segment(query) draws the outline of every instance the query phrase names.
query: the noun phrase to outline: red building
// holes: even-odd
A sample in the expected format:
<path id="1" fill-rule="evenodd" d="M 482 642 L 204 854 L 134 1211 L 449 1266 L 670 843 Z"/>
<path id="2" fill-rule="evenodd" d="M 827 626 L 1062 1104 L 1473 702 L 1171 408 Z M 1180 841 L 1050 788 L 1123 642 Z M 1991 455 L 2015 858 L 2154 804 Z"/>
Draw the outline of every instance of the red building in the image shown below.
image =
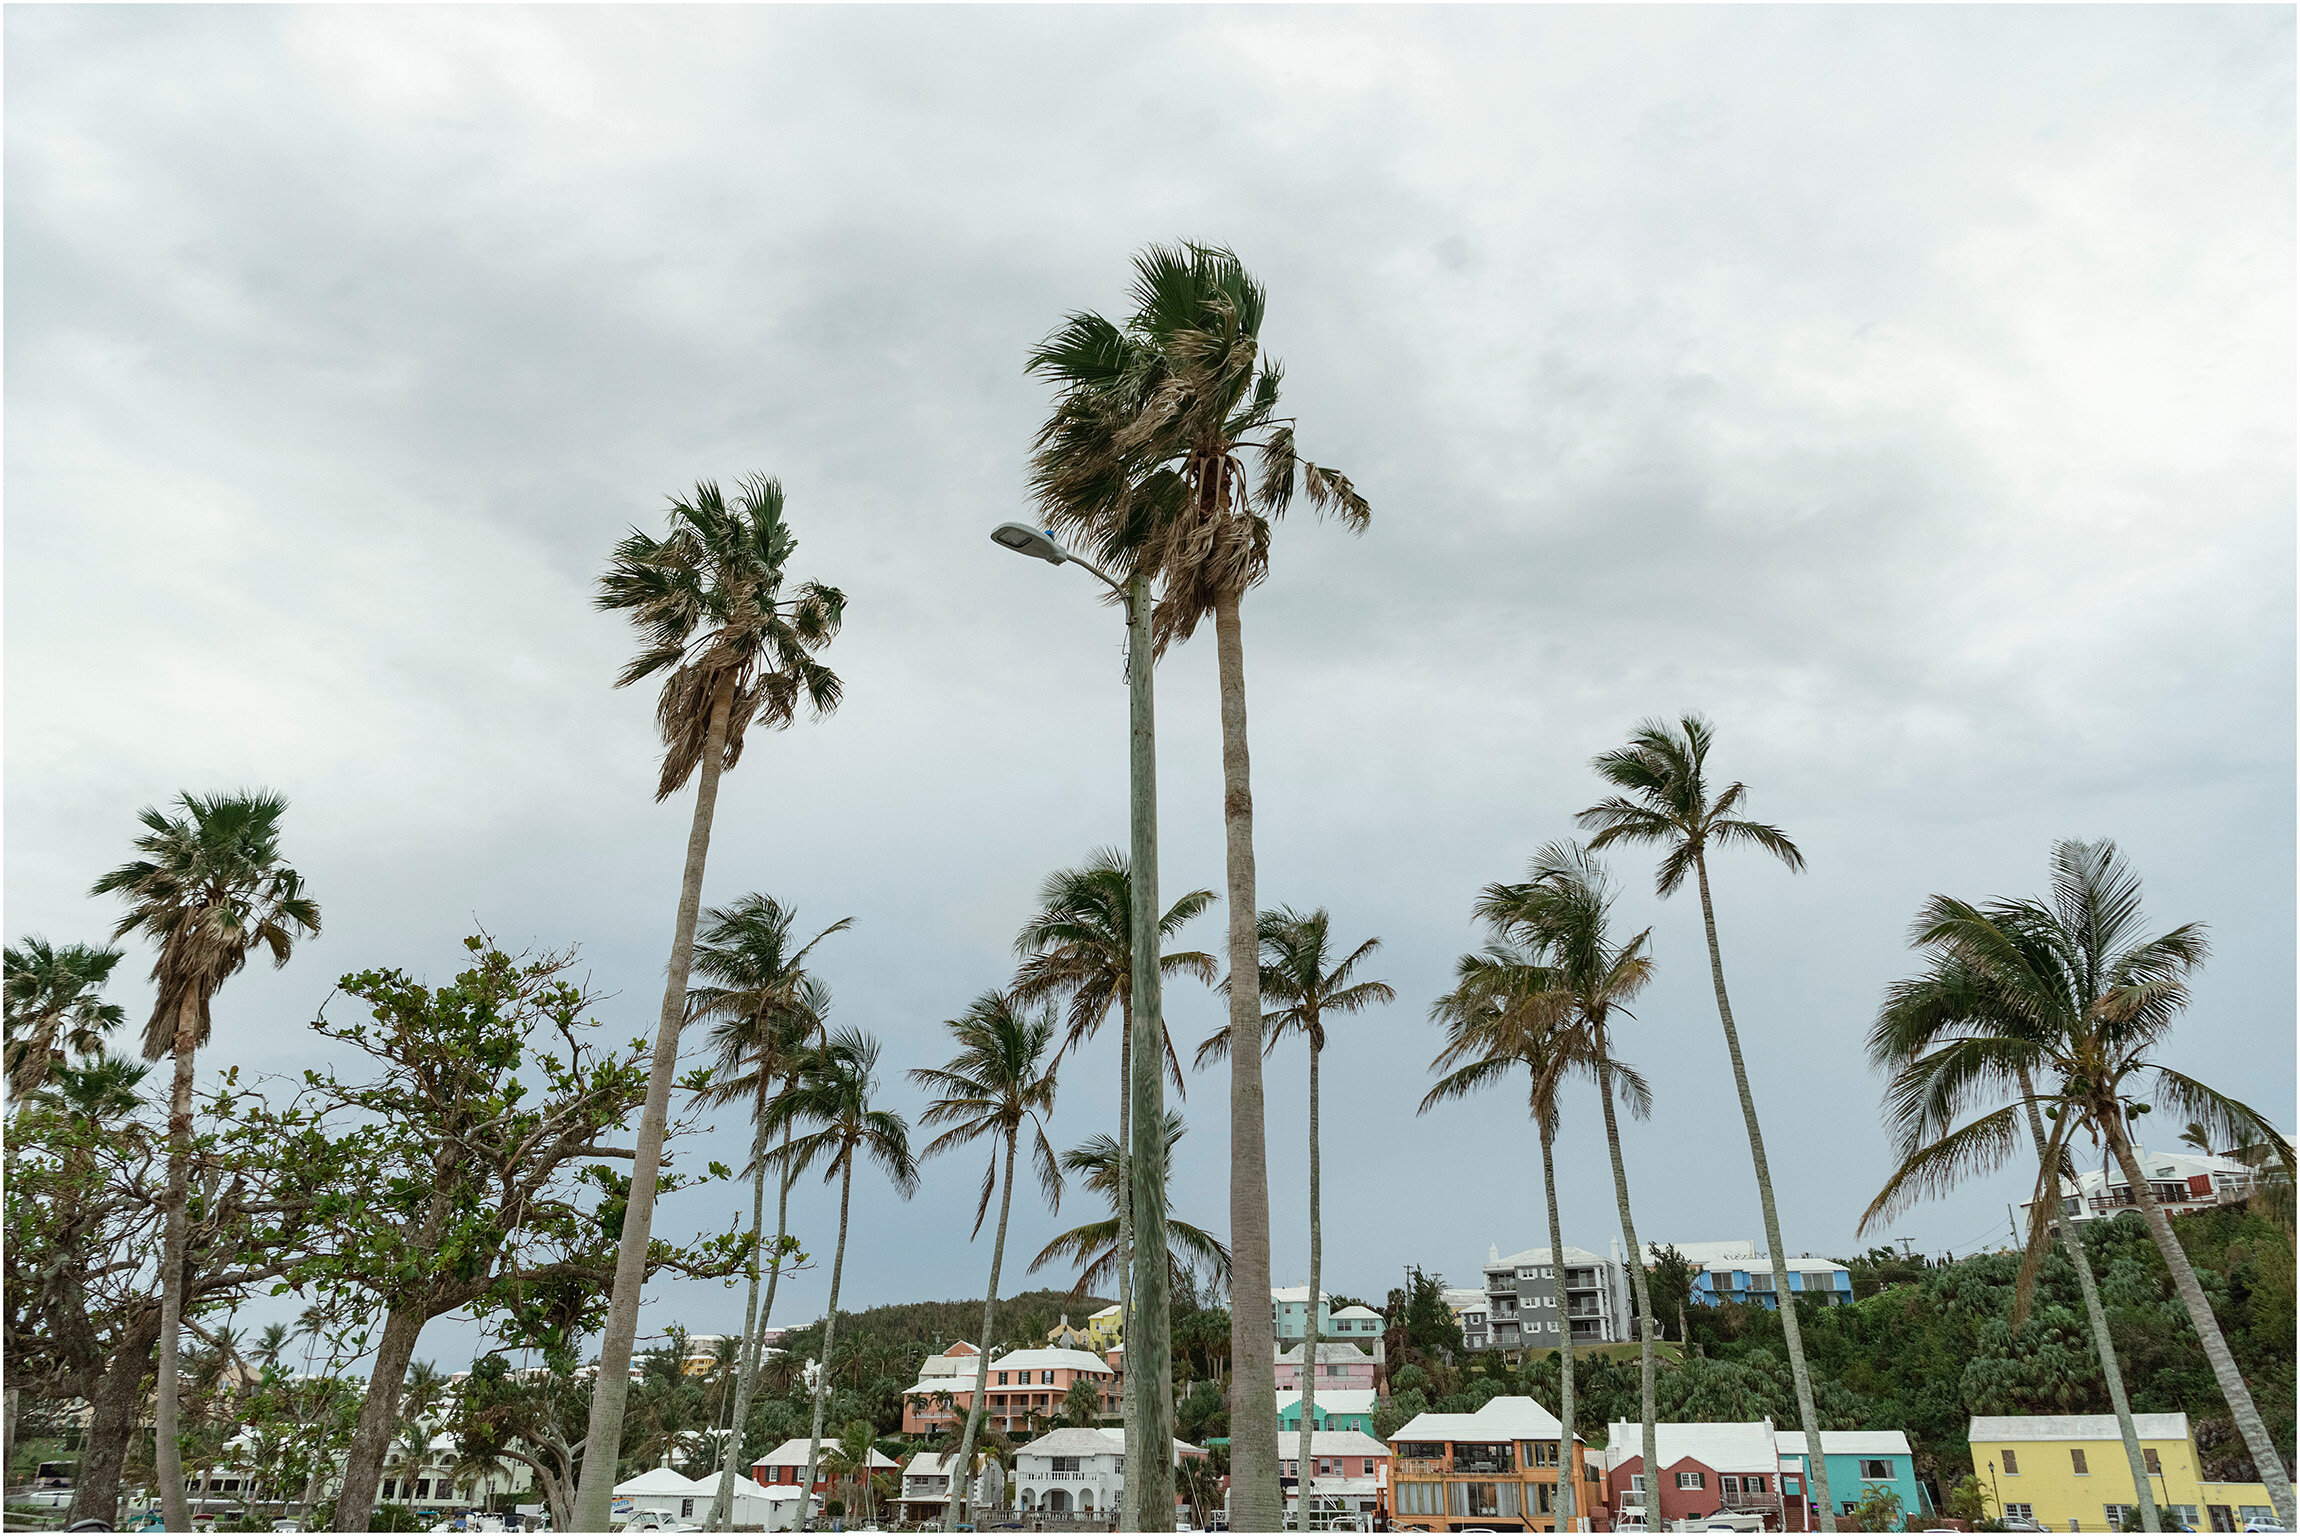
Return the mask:
<path id="1" fill-rule="evenodd" d="M 1783 1530 L 1783 1478 L 1774 1427 L 1770 1423 L 1656 1424 L 1656 1453 L 1661 1463 L 1657 1518 L 1647 1510 L 1647 1529 L 1660 1529 L 1665 1522 L 1705 1519 L 1720 1513 L 1763 1516 L 1768 1530 Z M 1642 1425 L 1632 1422 L 1609 1425 L 1606 1488 L 1609 1509 L 1616 1519 L 1645 1510 L 1647 1481 L 1642 1453 Z"/>

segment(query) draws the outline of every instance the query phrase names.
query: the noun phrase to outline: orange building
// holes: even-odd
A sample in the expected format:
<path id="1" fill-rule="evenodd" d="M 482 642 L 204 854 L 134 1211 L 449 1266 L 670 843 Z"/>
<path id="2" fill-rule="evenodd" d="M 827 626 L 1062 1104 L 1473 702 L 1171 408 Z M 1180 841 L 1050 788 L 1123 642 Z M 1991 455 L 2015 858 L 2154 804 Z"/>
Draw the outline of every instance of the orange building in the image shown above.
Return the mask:
<path id="1" fill-rule="evenodd" d="M 985 1421 L 1008 1433 L 1024 1433 L 1063 1414 L 1071 1386 L 1081 1378 L 1096 1383 L 1104 1416 L 1119 1412 L 1119 1376 L 1108 1359 L 1079 1349 L 1019 1349 L 989 1362 Z M 979 1355 L 973 1345 L 962 1342 L 922 1363 L 920 1380 L 903 1393 L 902 1432 L 907 1435 L 932 1435 L 961 1422 L 971 1408 Z"/>
<path id="2" fill-rule="evenodd" d="M 1392 1434 L 1388 1505 L 1392 1528 L 1402 1531 L 1442 1532 L 1471 1526 L 1496 1531 L 1551 1531 L 1556 1530 L 1561 1428 L 1558 1419 L 1529 1396 L 1496 1396 L 1474 1414 L 1423 1413 Z M 1576 1436 L 1571 1442 L 1570 1473 L 1576 1480 L 1576 1517 L 1585 1519 L 1604 1510 L 1604 1476 Z"/>

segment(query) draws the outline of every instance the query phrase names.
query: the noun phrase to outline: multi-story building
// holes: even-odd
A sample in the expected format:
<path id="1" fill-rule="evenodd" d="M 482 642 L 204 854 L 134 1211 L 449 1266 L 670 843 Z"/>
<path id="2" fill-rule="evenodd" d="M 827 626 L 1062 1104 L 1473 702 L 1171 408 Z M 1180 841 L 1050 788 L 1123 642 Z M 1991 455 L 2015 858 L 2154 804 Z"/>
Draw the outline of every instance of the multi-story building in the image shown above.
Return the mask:
<path id="1" fill-rule="evenodd" d="M 923 1452 L 913 1455 L 902 1468 L 901 1517 L 918 1522 L 940 1523 L 953 1493 L 951 1485 L 956 1456 Z M 1005 1510 L 1005 1473 L 997 1455 L 987 1452 L 976 1452 L 969 1507 L 977 1513 L 968 1518 L 977 1528 L 983 1523 L 980 1512 Z"/>
<path id="2" fill-rule="evenodd" d="M 1749 1240 L 1673 1244 L 1676 1252 L 1693 1268 L 1692 1299 L 1696 1304 L 1710 1306 L 1735 1303 L 1776 1310 L 1775 1278 L 1770 1257 Z M 1791 1291 L 1826 1304 L 1849 1304 L 1853 1299 L 1850 1271 L 1842 1264 L 1806 1253 L 1787 1259 Z M 1646 1244 L 1648 1265 L 1658 1260 L 1659 1246 Z"/>
<path id="3" fill-rule="evenodd" d="M 1385 1504 L 1390 1448 L 1369 1433 L 1356 1429 L 1312 1430 L 1309 1475 L 1310 1523 L 1299 1520 L 1303 1476 L 1297 1423 L 1295 1435 L 1282 1437 L 1279 1449 L 1282 1498 L 1293 1529 L 1373 1528 Z"/>
<path id="4" fill-rule="evenodd" d="M 1435 1532 L 1473 1527 L 1493 1531 L 1548 1531 L 1556 1527 L 1556 1494 L 1561 1470 L 1577 1479 L 1578 1504 L 1593 1506 L 1602 1498 L 1602 1472 L 1575 1436 L 1561 1458 L 1561 1426 L 1553 1415 L 1530 1397 L 1503 1396 L 1492 1399 L 1474 1414 L 1421 1414 L 1391 1435 L 1390 1514 L 1394 1529 Z"/>
<path id="5" fill-rule="evenodd" d="M 1298 1342 L 1306 1337 L 1312 1325 L 1309 1287 L 1273 1288 L 1271 1292 L 1274 1336 L 1280 1342 Z M 1331 1296 L 1321 1290 L 1316 1300 L 1315 1323 L 1318 1336 L 1330 1335 Z"/>
<path id="6" fill-rule="evenodd" d="M 2114 1415 L 1972 1417 L 1967 1437 L 1975 1471 L 2005 1517 L 2026 1519 L 2054 1530 L 2138 1530 L 2140 1496 Z M 2176 1510 L 2189 1530 L 2237 1531 L 2250 1521 L 2273 1522 L 2275 1516 L 2265 1485 L 2204 1482 L 2186 1414 L 2134 1414 L 2150 1495 L 2159 1507 Z"/>
<path id="7" fill-rule="evenodd" d="M 1503 1258 L 1494 1246 L 1484 1267 L 1485 1324 L 1473 1341 L 1465 1318 L 1465 1341 L 1471 1348 L 1497 1350 L 1511 1356 L 1525 1349 L 1556 1349 L 1568 1334 L 1576 1344 L 1617 1342 L 1630 1337 L 1627 1273 L 1619 1261 L 1568 1245 L 1561 1264 L 1545 1246 Z"/>
<path id="8" fill-rule="evenodd" d="M 1648 1478 L 1642 1452 L 1642 1427 L 1636 1422 L 1610 1424 L 1605 1452 L 1607 1506 L 1614 1519 L 1643 1517 L 1647 1529 L 1666 1529 L 1681 1521 L 1700 1521 L 1719 1514 L 1760 1516 L 1770 1530 L 1784 1529 L 1784 1485 L 1773 1426 L 1769 1421 L 1737 1423 L 1657 1423 L 1655 1427 L 1659 1477 L 1654 1501 L 1646 1496 L 1655 1479 Z"/>
<path id="9" fill-rule="evenodd" d="M 803 1480 L 810 1442 L 807 1437 L 793 1437 L 755 1461 L 752 1467 L 752 1479 L 766 1489 L 794 1488 Z M 824 1468 L 822 1455 L 818 1450 L 815 1480 L 808 1491 L 817 1495 L 833 1495 L 833 1480 Z M 873 1475 L 881 1471 L 898 1471 L 900 1464 L 873 1447 L 866 1460 Z M 834 1442 L 826 1438 L 822 1446 L 831 1448 Z"/>
<path id="10" fill-rule="evenodd" d="M 1821 1437 L 1831 1498 L 1841 1516 L 1852 1510 L 1877 1484 L 1889 1487 L 1899 1499 L 1906 1529 L 1918 1529 L 1934 1513 L 1929 1491 L 1916 1475 L 1912 1450 L 1901 1431 L 1821 1431 Z M 1819 1526 L 1809 1513 L 1808 1442 L 1802 1429 L 1781 1429 L 1775 1433 L 1783 1489 L 1787 1499 L 1787 1530 L 1810 1530 Z"/>
<path id="11" fill-rule="evenodd" d="M 1062 1413 L 1072 1384 L 1082 1379 L 1094 1382 L 1101 1397 L 1101 1413 L 1112 1416 L 1119 1412 L 1119 1375 L 1110 1358 L 1074 1349 L 1017 1350 L 994 1358 L 989 1367 L 985 1419 L 1006 1433 L 1027 1432 L 1035 1421 L 1047 1421 Z M 903 1392 L 903 1434 L 936 1434 L 963 1420 L 972 1405 L 977 1356 L 974 1346 L 962 1343 L 922 1363 L 919 1381 Z M 942 1369 L 938 1362 L 960 1361 L 959 1369 Z"/>
<path id="12" fill-rule="evenodd" d="M 1118 1508 L 1125 1477 L 1124 1434 L 1119 1428 L 1063 1428 L 1049 1432 L 1019 1447 L 1015 1453 L 1014 1508 L 1024 1514 L 1087 1516 L 1105 1515 Z M 1171 1454 L 1177 1467 L 1185 1457 L 1205 1458 L 1206 1450 L 1173 1439 Z"/>
<path id="13" fill-rule="evenodd" d="M 1326 1335 L 1369 1345 L 1377 1365 L 1384 1361 L 1386 1322 L 1382 1315 L 1363 1305 L 1354 1304 L 1331 1312 Z"/>
<path id="14" fill-rule="evenodd" d="M 2134 1150 L 2155 1199 L 2170 1217 L 2244 1200 L 2267 1181 L 2284 1181 L 2282 1167 L 2271 1157 L 2256 1167 L 2229 1155 L 2154 1151 L 2144 1146 Z M 2108 1169 L 2082 1169 L 2074 1180 L 2062 1179 L 2060 1214 L 2077 1223 L 2139 1212 L 2137 1202 L 2123 1169 L 2112 1164 Z M 2035 1204 L 2030 1200 L 2021 1206 L 2025 1212 Z"/>
<path id="15" fill-rule="evenodd" d="M 1353 1344 L 1325 1340 L 1316 1346 L 1314 1383 L 1317 1395 L 1322 1396 L 1329 1387 L 1340 1390 L 1373 1390 L 1376 1385 L 1376 1359 Z M 1275 1385 L 1281 1390 L 1300 1392 L 1303 1387 L 1304 1356 L 1307 1343 L 1287 1347 L 1279 1346 L 1275 1360 Z"/>
<path id="16" fill-rule="evenodd" d="M 1123 1344 L 1122 1309 L 1114 1304 L 1090 1315 L 1083 1323 L 1074 1323 L 1066 1314 L 1045 1334 L 1046 1347 L 1084 1350 L 1099 1355 Z"/>
<path id="17" fill-rule="evenodd" d="M 1472 1350 L 1491 1347 L 1491 1340 L 1488 1296 L 1483 1289 L 1448 1287 L 1444 1293 L 1446 1302 L 1463 1332 L 1465 1345 Z"/>
<path id="18" fill-rule="evenodd" d="M 1315 1393 L 1311 1411 L 1313 1433 L 1329 1430 L 1357 1430 L 1371 1434 L 1373 1413 L 1378 1404 L 1378 1393 L 1372 1388 L 1328 1390 L 1321 1385 Z M 1302 1398 L 1299 1391 L 1280 1389 L 1275 1395 L 1281 1435 L 1297 1435 L 1301 1426 Z"/>

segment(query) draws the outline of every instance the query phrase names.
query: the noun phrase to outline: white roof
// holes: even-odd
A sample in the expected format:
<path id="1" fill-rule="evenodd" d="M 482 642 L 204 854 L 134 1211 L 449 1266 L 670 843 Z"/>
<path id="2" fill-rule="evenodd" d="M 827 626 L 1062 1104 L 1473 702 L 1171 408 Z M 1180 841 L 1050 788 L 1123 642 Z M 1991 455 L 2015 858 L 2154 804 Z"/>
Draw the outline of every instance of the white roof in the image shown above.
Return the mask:
<path id="1" fill-rule="evenodd" d="M 1390 1454 L 1389 1446 L 1363 1431 L 1349 1430 L 1312 1430 L 1312 1458 L 1334 1456 L 1387 1458 Z M 1298 1431 L 1280 1434 L 1280 1454 L 1282 1458 L 1297 1457 L 1299 1450 L 1299 1435 Z"/>
<path id="2" fill-rule="evenodd" d="M 2161 1152 L 2142 1147 L 2135 1147 L 2135 1157 L 2149 1179 L 2185 1179 L 2198 1175 L 2242 1178 L 2256 1170 L 2230 1157 L 2189 1152 Z M 2120 1166 L 2113 1166 L 2105 1172 L 2098 1167 L 2079 1171 L 2077 1182 L 2062 1179 L 2062 1192 L 2096 1195 L 2106 1187 L 2124 1188 L 2128 1182 Z"/>
<path id="3" fill-rule="evenodd" d="M 1361 1304 L 1354 1304 L 1348 1307 L 1330 1313 L 1331 1317 L 1336 1319 L 1345 1318 L 1372 1318 L 1380 1321 L 1382 1315 Z"/>
<path id="4" fill-rule="evenodd" d="M 1720 1473 L 1766 1473 L 1778 1471 L 1775 1429 L 1768 1421 L 1718 1423 L 1656 1423 L 1656 1453 L 1663 1471 L 1688 1458 Z M 1607 1470 L 1613 1471 L 1642 1456 L 1642 1428 L 1640 1422 L 1614 1422 L 1608 1427 Z"/>
<path id="5" fill-rule="evenodd" d="M 752 1466 L 790 1466 L 804 1468 L 807 1458 L 809 1442 L 808 1437 L 794 1437 L 786 1441 L 774 1451 L 755 1459 Z M 868 1464 L 874 1468 L 897 1468 L 899 1464 L 874 1447 L 869 1453 Z M 827 1450 L 837 1450 L 837 1440 L 826 1436 L 820 1444 Z M 818 1452 L 818 1472 L 821 1456 Z"/>
<path id="6" fill-rule="evenodd" d="M 1320 1388 L 1315 1395 L 1314 1408 L 1330 1413 L 1370 1414 L 1377 1404 L 1377 1392 L 1373 1389 Z M 1275 1394 L 1277 1411 L 1282 1415 L 1285 1409 L 1299 1402 L 1302 1395 L 1298 1390 L 1278 1389 Z"/>
<path id="7" fill-rule="evenodd" d="M 1901 1431 L 1824 1431 L 1820 1433 L 1824 1454 L 1880 1457 L 1912 1455 L 1911 1447 Z M 1809 1451 L 1803 1430 L 1781 1430 L 1775 1435 L 1779 1455 L 1803 1457 Z"/>
<path id="8" fill-rule="evenodd" d="M 994 1358 L 989 1367 L 994 1372 L 1011 1369 L 1084 1371 L 1108 1375 L 1111 1367 L 1102 1356 L 1089 1351 L 1057 1348 L 1020 1349 Z"/>
<path id="9" fill-rule="evenodd" d="M 1393 1445 L 1401 1441 L 1497 1441 L 1515 1439 L 1557 1439 L 1561 1423 L 1535 1400 L 1526 1396 L 1496 1396 L 1474 1414 L 1422 1413 L 1389 1436 Z"/>
<path id="10" fill-rule="evenodd" d="M 1317 1347 L 1316 1363 L 1372 1365 L 1373 1357 L 1353 1343 L 1345 1341 L 1320 1341 Z M 1280 1351 L 1276 1358 L 1278 1363 L 1302 1364 L 1304 1344 L 1297 1344 Z"/>
<path id="11" fill-rule="evenodd" d="M 1527 1250 L 1504 1258 L 1489 1257 L 1485 1267 L 1490 1271 L 1506 1267 L 1514 1268 L 1523 1266 L 1552 1265 L 1551 1250 L 1546 1246 Z M 1592 1267 L 1606 1262 L 1600 1255 L 1566 1244 L 1563 1263 L 1567 1267 Z"/>
<path id="12" fill-rule="evenodd" d="M 1280 1288 L 1274 1286 L 1270 1292 L 1273 1302 L 1287 1302 L 1307 1304 L 1310 1294 L 1307 1284 L 1301 1286 Z M 1330 1293 L 1320 1291 L 1320 1300 L 1330 1303 Z"/>
<path id="13" fill-rule="evenodd" d="M 1117 1318 L 1121 1316 L 1121 1309 L 1118 1304 L 1114 1303 L 1089 1315 L 1089 1322 L 1107 1318 Z"/>
<path id="14" fill-rule="evenodd" d="M 667 1468 L 656 1468 L 614 1487 L 612 1491 L 615 1496 L 657 1495 L 694 1496 L 703 1486 Z"/>
<path id="15" fill-rule="evenodd" d="M 1125 1447 L 1124 1432 L 1119 1428 L 1092 1428 L 1066 1427 L 1053 1430 L 1017 1448 L 1016 1455 L 1056 1456 L 1123 1455 Z M 1173 1444 L 1176 1455 L 1203 1456 L 1207 1454 L 1203 1449 L 1175 1438 Z"/>
<path id="16" fill-rule="evenodd" d="M 771 1496 L 769 1489 L 743 1474 L 730 1474 L 734 1498 L 766 1498 Z M 694 1488 L 704 1496 L 715 1497 L 718 1491 L 720 1472 L 714 1471 L 710 1476 L 694 1481 Z"/>
<path id="17" fill-rule="evenodd" d="M 1970 1418 L 1968 1442 L 2083 1440 L 2119 1440 L 2120 1430 L 2114 1415 L 2026 1415 Z M 2133 1415 L 2137 1437 L 2143 1440 L 2187 1440 L 2190 1428 L 2185 1413 L 2137 1413 Z"/>

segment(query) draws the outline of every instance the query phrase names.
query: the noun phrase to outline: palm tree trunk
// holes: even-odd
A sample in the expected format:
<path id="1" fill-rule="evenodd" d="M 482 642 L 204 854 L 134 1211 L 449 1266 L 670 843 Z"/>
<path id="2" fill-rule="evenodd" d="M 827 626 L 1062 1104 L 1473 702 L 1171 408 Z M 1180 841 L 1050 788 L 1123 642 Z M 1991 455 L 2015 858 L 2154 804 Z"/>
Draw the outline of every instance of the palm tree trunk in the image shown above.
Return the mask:
<path id="1" fill-rule="evenodd" d="M 838 1298 L 843 1270 L 843 1258 L 847 1235 L 853 1164 L 857 1149 L 850 1144 L 844 1153 L 838 1233 L 825 1322 L 822 1358 L 814 1395 L 809 1450 L 800 1492 L 799 1530 L 812 1530 L 812 1487 L 815 1479 L 831 1381 L 831 1374 Z"/>
<path id="2" fill-rule="evenodd" d="M 2163 1256 L 2247 1450 L 2269 1492 L 2280 1525 L 2290 1530 L 2295 1524 L 2295 1502 L 2291 1477 L 2233 1360 L 2215 1316 L 2185 1252 L 2153 1194 L 2120 1119 L 2108 1118 L 2105 1126 L 2111 1150 L 2132 1191 L 2151 1234 Z"/>
<path id="3" fill-rule="evenodd" d="M 953 1531 L 971 1503 L 971 1459 L 978 1428 L 985 1409 L 988 1372 L 994 1327 L 994 1317 L 1015 1173 L 1019 1127 L 1009 1127 L 1000 1210 L 984 1310 L 976 1382 L 957 1455 L 949 1473 L 950 1502 L 945 1515 L 943 1530 Z"/>
<path id="4" fill-rule="evenodd" d="M 722 684 L 714 701 L 699 769 L 698 787 L 646 1100 L 637 1135 L 631 1183 L 585 1443 L 605 1453 L 585 1456 L 574 1519 L 581 1530 L 605 1530 L 608 1526 L 617 1458 L 629 1388 L 628 1369 L 634 1347 L 671 1090 L 674 1083 L 701 892 L 723 759 L 731 697 L 731 682 Z"/>
<path id="5" fill-rule="evenodd" d="M 1131 1126 L 1144 1130 L 1143 1141 L 1129 1148 L 1122 1187 L 1131 1205 L 1132 1313 L 1125 1343 L 1133 1409 L 1126 1421 L 1133 1445 L 1122 1489 L 1139 1531 L 1169 1531 L 1174 1525 L 1174 1480 L 1170 1289 L 1166 1196 L 1166 1145 L 1160 1130 L 1164 1122 L 1164 1039 L 1161 996 L 1152 627 L 1147 573 L 1137 568 L 1128 585 L 1128 644 L 1131 859 L 1131 1011 L 1136 1025 L 1129 1043 Z M 1275 1448 L 1275 1417 L 1267 1423 L 1268 1441 Z"/>
<path id="6" fill-rule="evenodd" d="M 1259 1405 L 1275 1401 L 1273 1331 L 1268 1299 L 1270 1288 L 1269 1211 L 1253 826 L 1239 592 L 1229 591 L 1215 601 L 1227 858 L 1231 1094 L 1232 1450 L 1231 1527 L 1242 1532 L 1282 1529 L 1275 1422 L 1260 1415 Z"/>
<path id="7" fill-rule="evenodd" d="M 1704 854 L 1696 849 L 1695 864 L 1715 996 L 1750 1145 L 1759 1194 L 1766 1241 L 1770 1251 L 1777 1307 L 1781 1319 L 1797 1404 L 1807 1443 L 1808 1507 L 1817 1512 L 1820 1531 L 1835 1532 L 1836 1522 L 1810 1375 L 1802 1345 L 1801 1333 L 1759 1120 L 1731 1012 L 1723 972 Z"/>
<path id="8" fill-rule="evenodd" d="M 1598 1073 L 1603 1119 L 1637 1312 L 1640 1347 L 1640 1405 L 1647 1530 L 1659 1530 L 1660 1484 L 1656 1423 L 1656 1382 L 1654 1345 L 1657 1326 L 1652 1313 L 1643 1251 L 1635 1231 L 1609 1068 L 1602 1063 L 1610 1058 L 1610 1043 L 1601 1024 L 1595 1042 L 1600 1061 Z M 1571 1348 L 1571 1320 L 1560 1306 L 1563 1347 Z M 1562 1280 L 1562 1251 L 1552 1253 Z"/>
<path id="9" fill-rule="evenodd" d="M 1569 1318 L 1560 1307 L 1560 1437 L 1556 1530 L 1569 1533 L 1574 1527 L 1578 1489 L 1574 1479 L 1573 1455 L 1575 1426 L 1575 1363 Z M 1563 1266 L 1562 1226 L 1552 1159 L 1552 1131 L 1543 1125 L 1538 1134 L 1552 1258 L 1561 1279 Z M 1653 1486 L 1653 1478 L 1648 1475 L 1648 1487 Z"/>
<path id="10" fill-rule="evenodd" d="M 2097 1285 L 2074 1223 L 2055 1212 L 2053 1216 L 2064 1254 L 2076 1272 L 2092 1336 L 2136 1488 L 2136 1498 L 2144 1532 L 2155 1532 L 2161 1529 L 2154 1499 L 2147 1496 L 2150 1486 L 2144 1458 Z M 2049 1146 L 2029 1069 L 2022 1065 L 2017 1074 L 2027 1118 L 2042 1169 Z M 2060 1188 L 2058 1170 L 2045 1171 L 2045 1184 L 2057 1202 Z"/>
<path id="11" fill-rule="evenodd" d="M 168 1128 L 169 1150 L 167 1199 L 161 1268 L 161 1320 L 156 1362 L 155 1441 L 155 1477 L 168 1530 L 192 1530 L 178 1437 L 180 1420 L 178 1360 L 184 1296 L 196 1032 L 199 1002 L 196 988 L 188 988 L 179 1008 L 172 1044 L 174 1068 Z"/>
<path id="12" fill-rule="evenodd" d="M 1132 1301 L 1132 1201 L 1130 1153 L 1134 1019 L 1130 986 L 1122 985 L 1119 999 L 1122 1031 L 1120 1061 L 1121 1074 L 1116 1207 L 1118 1227 L 1113 1254 L 1117 1266 L 1122 1343 L 1129 1352 L 1123 1359 L 1127 1368 L 1121 1380 L 1122 1436 L 1129 1467 L 1137 1450 L 1141 1415 L 1135 1408 L 1135 1388 L 1141 1377 L 1134 1371 L 1132 1349 L 1136 1342 Z M 1122 1485 L 1122 1508 L 1130 1513 L 1134 1506 L 1126 1503 Z"/>
<path id="13" fill-rule="evenodd" d="M 1306 1532 L 1312 1529 L 1313 1422 L 1321 1274 L 1320 1161 L 1319 1048 L 1314 1024 L 1310 1036 L 1309 1069 L 1309 1208 L 1310 1212 L 1309 1309 L 1310 1324 L 1304 1350 L 1298 1473 L 1299 1530 Z"/>
<path id="14" fill-rule="evenodd" d="M 367 1531 L 375 1503 L 383 1466 L 399 1418 L 398 1409 L 406 1370 L 427 1318 L 422 1306 L 395 1306 L 388 1312 L 368 1386 L 348 1448 L 332 1529 L 339 1531 Z"/>
<path id="15" fill-rule="evenodd" d="M 751 1353 L 759 1325 L 760 1269 L 757 1253 L 762 1236 L 767 1143 L 765 1118 L 768 1101 L 769 1080 L 761 1061 L 757 1099 L 754 1109 L 754 1202 L 745 1322 L 735 1368 L 737 1377 L 729 1435 L 721 1450 L 719 1485 L 705 1524 L 705 1531 L 719 1531 L 731 1518 L 734 1479 L 751 1392 Z"/>

